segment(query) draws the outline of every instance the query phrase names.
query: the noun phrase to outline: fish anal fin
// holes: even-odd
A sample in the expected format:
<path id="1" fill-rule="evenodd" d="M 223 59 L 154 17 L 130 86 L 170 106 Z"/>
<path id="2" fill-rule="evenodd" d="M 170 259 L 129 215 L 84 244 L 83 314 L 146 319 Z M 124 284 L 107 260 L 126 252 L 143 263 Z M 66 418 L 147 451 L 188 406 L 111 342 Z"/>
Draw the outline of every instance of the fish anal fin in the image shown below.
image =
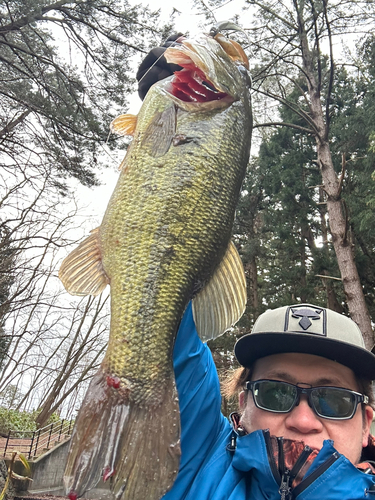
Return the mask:
<path id="1" fill-rule="evenodd" d="M 137 115 L 129 114 L 122 114 L 113 120 L 110 125 L 110 130 L 120 135 L 128 136 L 134 136 L 135 131 L 137 123 Z"/>
<path id="2" fill-rule="evenodd" d="M 193 300 L 193 313 L 194 319 L 199 336 L 204 342 L 215 338 L 221 335 L 238 321 L 244 313 L 247 299 L 246 288 L 246 280 L 242 262 L 237 250 L 233 243 L 231 242 L 222 260 L 209 281 L 205 286 Z"/>
<path id="3" fill-rule="evenodd" d="M 65 288 L 70 294 L 82 296 L 89 295 L 99 295 L 105 288 L 110 281 L 104 270 L 102 265 L 100 248 L 99 243 L 99 228 L 95 228 L 91 233 L 89 237 L 85 239 L 82 243 L 65 258 L 59 270 L 59 277 Z"/>
<path id="4" fill-rule="evenodd" d="M 77 417 L 72 437 L 64 478 L 66 492 L 72 491 L 81 496 L 96 485 L 102 477 L 106 479 L 111 478 L 112 488 L 117 500 L 133 500 L 137 498 L 144 498 L 150 500 L 159 500 L 173 484 L 179 468 L 180 450 L 180 429 L 178 400 L 173 374 L 170 379 L 165 381 L 164 395 L 160 404 L 152 406 L 147 404 L 137 405 L 129 400 L 127 391 L 121 386 L 116 389 L 108 383 L 106 375 L 101 369 L 91 381 L 86 397 Z"/>
<path id="5" fill-rule="evenodd" d="M 176 122 L 177 112 L 175 106 L 173 105 L 161 112 L 156 112 L 146 129 L 141 140 L 141 146 L 145 148 L 149 155 L 156 157 L 160 157 L 166 154 L 171 146 L 172 140 L 176 133 Z"/>

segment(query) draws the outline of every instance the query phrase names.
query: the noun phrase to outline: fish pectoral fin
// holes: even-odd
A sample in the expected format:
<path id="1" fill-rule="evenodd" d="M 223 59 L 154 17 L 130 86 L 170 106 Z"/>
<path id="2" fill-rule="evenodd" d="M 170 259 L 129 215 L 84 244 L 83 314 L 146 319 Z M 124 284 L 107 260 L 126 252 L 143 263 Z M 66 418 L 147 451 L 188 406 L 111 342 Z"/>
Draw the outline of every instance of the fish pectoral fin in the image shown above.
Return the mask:
<path id="1" fill-rule="evenodd" d="M 176 133 L 177 114 L 176 107 L 173 105 L 161 112 L 156 113 L 147 127 L 142 138 L 141 146 L 146 150 L 149 155 L 153 157 L 161 157 L 167 153 L 171 145 L 173 139 Z"/>
<path id="2" fill-rule="evenodd" d="M 127 136 L 127 135 L 134 136 L 135 131 L 137 123 L 137 115 L 129 114 L 122 114 L 113 120 L 110 125 L 110 130 L 120 135 Z"/>
<path id="3" fill-rule="evenodd" d="M 59 271 L 59 277 L 65 288 L 70 294 L 82 296 L 89 295 L 99 295 L 105 288 L 110 281 L 103 268 L 102 264 L 101 255 L 98 238 L 99 232 L 99 228 L 92 230 L 90 236 L 86 239 L 64 259 Z"/>
<path id="4" fill-rule="evenodd" d="M 237 250 L 233 243 L 231 242 L 222 260 L 210 280 L 193 300 L 193 315 L 198 334 L 204 342 L 217 337 L 221 335 L 238 321 L 244 313 L 247 299 L 245 274 L 242 262 Z"/>

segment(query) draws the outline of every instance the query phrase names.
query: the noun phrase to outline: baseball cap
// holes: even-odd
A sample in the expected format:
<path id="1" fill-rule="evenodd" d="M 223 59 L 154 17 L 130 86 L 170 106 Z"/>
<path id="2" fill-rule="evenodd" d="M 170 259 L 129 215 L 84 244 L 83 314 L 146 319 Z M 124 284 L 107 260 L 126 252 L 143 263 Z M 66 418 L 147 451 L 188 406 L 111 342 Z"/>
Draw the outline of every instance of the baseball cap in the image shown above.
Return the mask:
<path id="1" fill-rule="evenodd" d="M 375 356 L 369 351 L 365 347 L 361 332 L 356 323 L 347 317 L 329 309 L 323 308 L 310 304 L 299 304 L 291 306 L 286 306 L 267 311 L 258 317 L 250 334 L 245 335 L 236 342 L 234 353 L 241 366 L 250 367 L 257 359 L 274 354 L 293 352 L 311 354 L 327 358 L 349 367 L 359 376 L 371 380 L 375 379 Z"/>

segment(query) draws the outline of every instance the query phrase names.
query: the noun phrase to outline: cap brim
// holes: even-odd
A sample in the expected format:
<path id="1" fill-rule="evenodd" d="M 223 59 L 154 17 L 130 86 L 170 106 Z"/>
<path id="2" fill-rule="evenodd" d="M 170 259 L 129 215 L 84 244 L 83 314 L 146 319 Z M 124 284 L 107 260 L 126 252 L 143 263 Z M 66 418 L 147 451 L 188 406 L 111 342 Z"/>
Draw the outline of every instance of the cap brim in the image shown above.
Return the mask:
<path id="1" fill-rule="evenodd" d="M 305 353 L 324 357 L 333 360 L 350 368 L 354 371 L 356 375 L 371 380 L 375 380 L 375 357 L 370 351 L 341 341 L 321 337 L 314 335 L 289 332 L 263 332 L 245 335 L 238 340 L 235 346 L 234 352 L 237 359 L 240 364 L 245 367 L 250 367 L 257 359 L 274 354 L 287 353 Z"/>

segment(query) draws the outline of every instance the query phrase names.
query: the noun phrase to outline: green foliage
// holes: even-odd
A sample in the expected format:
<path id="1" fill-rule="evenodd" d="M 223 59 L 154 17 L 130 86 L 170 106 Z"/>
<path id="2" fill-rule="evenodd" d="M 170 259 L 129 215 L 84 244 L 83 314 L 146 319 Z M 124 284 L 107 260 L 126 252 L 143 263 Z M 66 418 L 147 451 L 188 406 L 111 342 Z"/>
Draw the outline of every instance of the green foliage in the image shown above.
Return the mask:
<path id="1" fill-rule="evenodd" d="M 11 0 L 0 6 L 0 121 L 0 163 L 8 166 L 12 163 L 47 163 L 53 165 L 56 174 L 62 179 L 72 175 L 85 185 L 93 185 L 97 183 L 95 175 L 100 147 L 107 139 L 110 121 L 124 105 L 133 83 L 130 73 L 130 59 L 138 52 L 142 53 L 147 51 L 144 40 L 152 34 L 158 33 L 156 14 L 140 6 L 130 6 L 125 0 L 98 0 L 49 3 L 45 0 L 36 0 L 29 2 Z M 109 145 L 115 140 L 110 138 Z"/>
<path id="2" fill-rule="evenodd" d="M 344 291 L 341 281 L 321 276 L 340 277 L 337 261 L 329 235 L 329 226 L 325 207 L 326 195 L 321 186 L 321 173 L 317 162 L 316 139 L 301 129 L 285 126 L 268 133 L 261 144 L 258 158 L 254 158 L 247 175 L 238 207 L 234 235 L 244 262 L 248 278 L 249 299 L 246 315 L 247 319 L 246 328 L 250 329 L 257 316 L 267 308 L 298 302 L 310 302 L 331 307 L 340 312 L 347 311 Z M 350 76 L 343 68 L 336 71 L 331 94 L 331 149 L 337 176 L 342 176 L 342 205 L 348 221 L 347 240 L 354 246 L 356 263 L 371 316 L 375 319 L 375 237 L 373 229 L 375 222 L 375 155 L 373 149 L 375 122 L 375 74 L 372 63 L 375 58 L 375 39 L 371 34 L 359 49 L 358 59 L 361 64 L 361 72 Z M 302 112 L 308 112 L 308 107 L 299 98 L 304 83 L 300 81 L 294 87 L 290 86 L 279 111 L 283 123 L 302 128 L 304 124 L 302 117 L 294 112 L 297 105 Z M 255 301 L 253 283 L 250 279 L 251 267 L 255 268 L 257 275 Z M 324 79 L 322 93 L 326 91 L 328 83 Z"/>
<path id="3" fill-rule="evenodd" d="M 14 487 L 8 475 L 8 468 L 4 460 L 0 460 L 0 493 L 1 491 L 0 497 L 3 496 L 3 500 L 14 500 L 15 494 Z"/>
<path id="4" fill-rule="evenodd" d="M 346 71 L 342 70 L 337 73 L 333 103 L 334 109 L 331 132 L 333 137 L 332 148 L 335 154 L 337 172 L 341 172 L 343 165 L 342 155 L 345 155 L 343 186 L 342 194 L 343 206 L 348 222 L 348 241 L 354 246 L 356 263 L 366 301 L 371 317 L 375 319 L 375 237 L 373 228 L 375 223 L 374 203 L 375 199 L 375 180 L 373 174 L 375 170 L 375 153 L 373 146 L 375 123 L 375 75 L 373 64 L 375 57 L 375 36 L 369 35 L 358 48 L 359 72 L 355 75 L 348 75 Z"/>
<path id="5" fill-rule="evenodd" d="M 375 132 L 371 132 L 369 136 L 369 152 L 374 153 L 375 153 Z M 374 173 L 373 171 L 372 178 L 374 178 Z"/>
<path id="6" fill-rule="evenodd" d="M 38 430 L 36 419 L 41 410 L 36 410 L 29 412 L 6 408 L 0 406 L 0 434 L 6 435 L 10 431 L 15 431 L 24 433 L 25 436 L 28 436 L 34 431 Z M 58 413 L 53 413 L 45 425 L 47 425 L 60 422 L 60 417 Z M 22 437 L 20 433 L 17 437 Z"/>
<path id="7" fill-rule="evenodd" d="M 32 412 L 20 411 L 0 407 L 0 433 L 4 435 L 8 433 L 10 430 L 15 431 L 21 431 L 26 433 L 36 431 L 37 429 L 35 419 L 37 415 L 37 411 Z"/>
<path id="8" fill-rule="evenodd" d="M 6 357 L 10 343 L 10 339 L 5 336 L 4 328 L 5 324 L 5 316 L 8 311 L 10 306 L 9 301 L 10 289 L 14 281 L 14 270 L 15 250 L 13 242 L 12 244 L 11 233 L 6 224 L 0 224 L 0 369 L 1 369 L 6 359 Z"/>
<path id="9" fill-rule="evenodd" d="M 241 329 L 234 328 L 214 340 L 209 341 L 208 345 L 212 353 L 219 377 L 221 383 L 224 382 L 229 373 L 231 372 L 239 366 L 233 352 L 235 344 L 240 335 Z M 238 411 L 238 402 L 234 399 L 229 401 L 223 397 L 222 400 L 222 411 L 224 415 L 229 416 L 231 412 Z"/>
<path id="10" fill-rule="evenodd" d="M 328 272 L 333 276 L 337 271 L 332 251 L 325 246 L 317 244 L 323 233 L 324 207 L 319 205 L 320 197 L 319 185 L 320 181 L 320 173 L 315 161 L 315 143 L 312 137 L 299 130 L 285 127 L 275 130 L 261 145 L 258 158 L 250 165 L 243 192 L 237 211 L 236 225 L 234 233 L 245 265 L 245 269 L 249 270 L 251 263 L 256 263 L 257 283 L 257 305 L 252 299 L 251 282 L 247 313 L 249 329 L 259 314 L 269 307 L 275 307 L 298 302 L 311 302 L 326 305 L 325 286 L 317 276 Z M 287 106 L 280 109 L 282 118 L 287 122 L 298 125 L 298 121 Z M 290 103 L 298 97 L 296 92 L 287 96 Z"/>
<path id="11" fill-rule="evenodd" d="M 9 384 L 0 394 L 0 434 L 6 434 L 10 431 L 24 432 L 26 436 L 31 432 L 35 431 L 38 427 L 37 422 L 37 418 L 41 411 L 40 409 L 31 411 L 21 411 L 17 409 L 17 407 L 23 397 L 23 393 L 14 385 Z M 46 423 L 46 425 L 60 422 L 60 415 L 55 411 L 50 417 Z"/>
<path id="12" fill-rule="evenodd" d="M 240 250 L 248 275 L 251 265 L 255 265 L 257 276 L 256 288 L 257 300 L 255 305 L 251 280 L 250 284 L 246 326 L 249 330 L 257 316 L 267 308 L 298 302 L 311 302 L 321 305 L 328 305 L 341 312 L 346 309 L 345 298 L 342 282 L 320 276 L 339 277 L 339 272 L 335 254 L 329 241 L 324 191 L 319 187 L 321 182 L 320 171 L 316 161 L 316 145 L 313 137 L 295 128 L 285 127 L 276 129 L 263 140 L 258 156 L 250 166 L 238 207 L 234 236 Z M 342 194 L 344 200 L 343 209 L 347 210 L 351 231 L 347 234 L 356 240 L 356 261 L 369 305 L 371 309 L 375 271 L 373 267 L 375 242 L 373 232 L 375 217 L 372 207 L 375 191 L 371 175 L 374 171 L 373 156 L 370 150 L 372 125 L 369 119 L 365 125 L 364 109 L 366 117 L 373 100 L 369 78 L 365 86 L 360 79 L 349 78 L 345 71 L 339 71 L 336 76 L 332 101 L 333 110 L 331 132 L 333 137 L 332 147 L 337 175 L 341 174 L 342 153 L 346 152 L 348 158 Z M 281 118 L 286 123 L 299 126 L 302 120 L 291 109 L 297 102 L 300 86 L 293 89 L 286 99 L 288 104 L 280 107 Z"/>

